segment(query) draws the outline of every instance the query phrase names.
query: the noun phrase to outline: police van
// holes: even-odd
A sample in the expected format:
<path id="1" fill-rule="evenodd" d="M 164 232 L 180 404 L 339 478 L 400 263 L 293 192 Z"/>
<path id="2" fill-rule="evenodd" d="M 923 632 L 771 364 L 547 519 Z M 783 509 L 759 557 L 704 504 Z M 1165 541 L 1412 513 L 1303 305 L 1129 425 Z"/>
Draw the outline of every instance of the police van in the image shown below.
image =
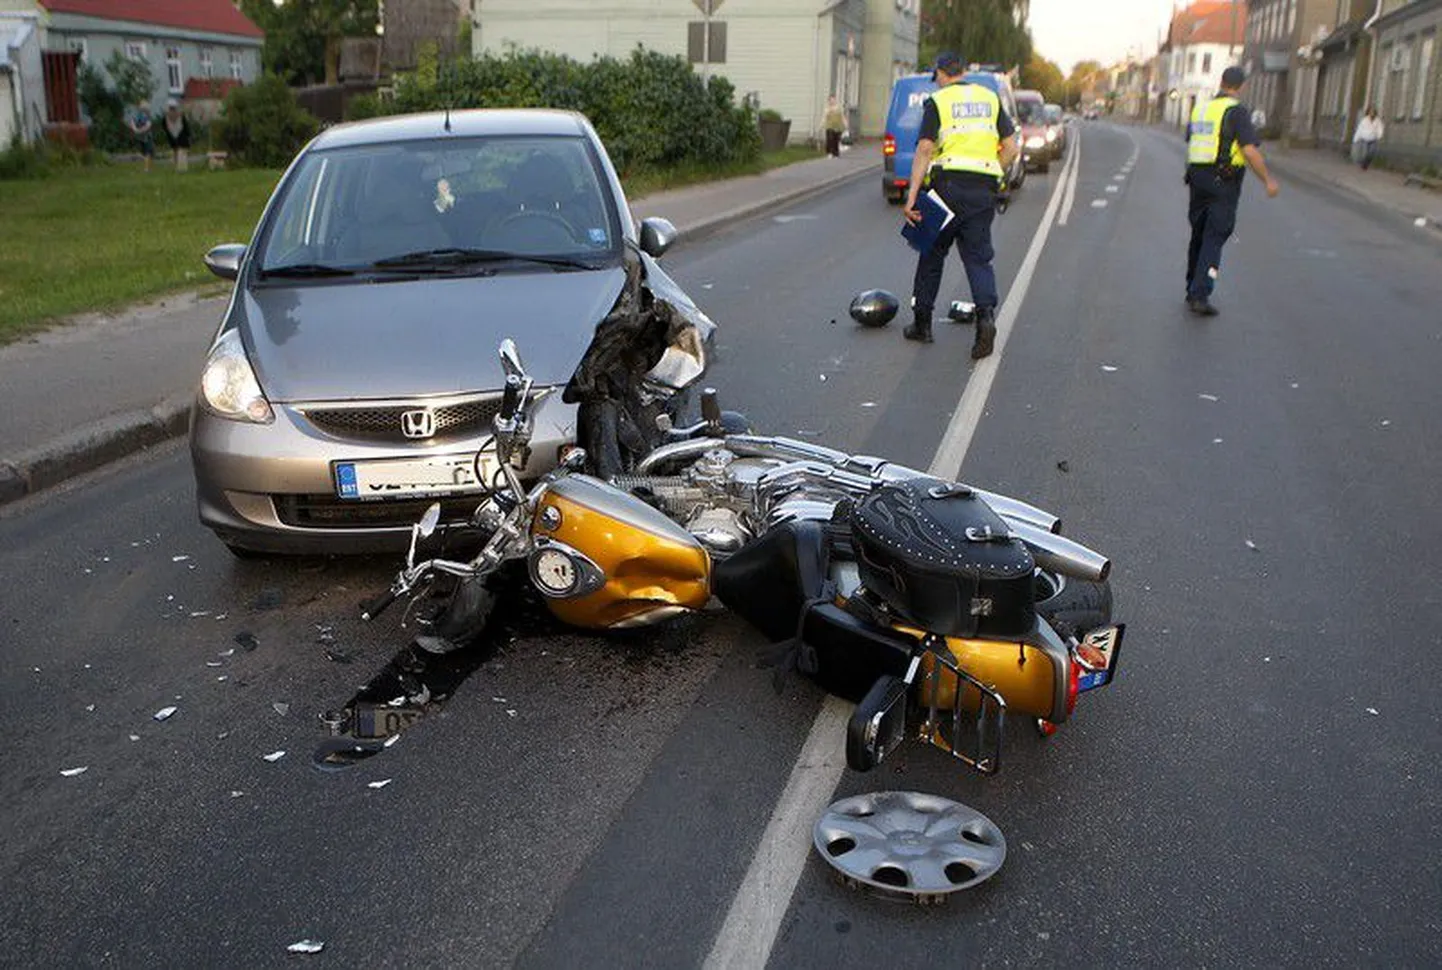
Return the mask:
<path id="1" fill-rule="evenodd" d="M 883 194 L 890 203 L 901 203 L 905 198 L 923 114 L 924 101 L 938 88 L 930 72 L 901 76 L 894 83 L 882 144 L 884 169 L 883 178 Z M 1016 121 L 1016 105 L 1010 84 L 1005 75 L 998 71 L 974 65 L 963 78 L 963 82 L 979 84 L 994 92 L 998 97 L 1004 110 Z M 1024 160 L 1019 152 L 1006 179 L 1003 195 L 1021 186 L 1025 178 Z"/>

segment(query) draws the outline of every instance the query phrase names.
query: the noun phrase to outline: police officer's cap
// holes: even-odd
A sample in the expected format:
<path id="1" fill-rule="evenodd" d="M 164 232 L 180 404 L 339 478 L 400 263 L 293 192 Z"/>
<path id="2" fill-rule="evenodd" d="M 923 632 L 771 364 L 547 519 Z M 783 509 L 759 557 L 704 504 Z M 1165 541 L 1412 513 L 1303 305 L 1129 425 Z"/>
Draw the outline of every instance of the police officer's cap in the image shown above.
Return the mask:
<path id="1" fill-rule="evenodd" d="M 1243 69 L 1237 66 L 1229 66 L 1222 72 L 1221 79 L 1221 87 L 1229 89 L 1238 89 L 1246 82 L 1246 75 Z"/>
<path id="2" fill-rule="evenodd" d="M 934 63 L 933 77 L 935 78 L 937 71 L 943 72 L 950 76 L 956 76 L 962 74 L 964 70 L 964 63 L 958 53 L 948 51 L 938 54 Z"/>

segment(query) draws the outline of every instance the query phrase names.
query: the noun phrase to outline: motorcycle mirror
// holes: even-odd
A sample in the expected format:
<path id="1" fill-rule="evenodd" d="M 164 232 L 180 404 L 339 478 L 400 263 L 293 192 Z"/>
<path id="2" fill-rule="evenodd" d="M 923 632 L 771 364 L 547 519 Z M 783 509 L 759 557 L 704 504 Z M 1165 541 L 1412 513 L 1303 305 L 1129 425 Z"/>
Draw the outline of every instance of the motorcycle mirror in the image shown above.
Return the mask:
<path id="1" fill-rule="evenodd" d="M 439 523 L 441 511 L 441 504 L 434 503 L 429 506 L 416 526 L 418 537 L 423 538 L 428 538 L 434 533 Z"/>
<path id="2" fill-rule="evenodd" d="M 889 675 L 879 678 L 854 711 L 848 723 L 846 743 L 847 765 L 856 771 L 867 771 L 879 764 L 904 739 L 906 727 L 908 683 L 901 678 Z"/>
<path id="3" fill-rule="evenodd" d="M 508 375 L 513 375 L 519 378 L 525 378 L 525 372 L 515 342 L 510 338 L 506 338 L 500 343 L 499 354 L 504 369 Z"/>

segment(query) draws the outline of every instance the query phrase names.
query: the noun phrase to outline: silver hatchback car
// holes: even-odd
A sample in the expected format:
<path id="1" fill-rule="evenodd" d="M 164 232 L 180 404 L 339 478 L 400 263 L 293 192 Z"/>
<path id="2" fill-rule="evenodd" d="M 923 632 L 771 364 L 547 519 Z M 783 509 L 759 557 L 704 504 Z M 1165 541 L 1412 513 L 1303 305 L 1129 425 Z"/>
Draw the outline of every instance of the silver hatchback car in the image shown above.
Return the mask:
<path id="1" fill-rule="evenodd" d="M 564 386 L 626 283 L 623 255 L 628 245 L 657 258 L 675 236 L 663 219 L 635 226 L 606 150 L 588 121 L 576 113 L 533 110 L 489 110 L 413 115 L 333 127 L 319 136 L 296 157 L 269 201 L 249 246 L 221 245 L 205 257 L 210 270 L 236 284 L 200 380 L 189 436 L 200 517 L 236 554 L 370 552 L 400 548 L 423 508 L 438 498 L 453 519 L 464 518 L 494 471 L 484 446 L 505 385 L 496 347 L 503 337 L 515 338 L 538 388 Z M 576 409 L 551 393 L 537 410 L 526 476 L 539 476 L 576 440 Z"/>

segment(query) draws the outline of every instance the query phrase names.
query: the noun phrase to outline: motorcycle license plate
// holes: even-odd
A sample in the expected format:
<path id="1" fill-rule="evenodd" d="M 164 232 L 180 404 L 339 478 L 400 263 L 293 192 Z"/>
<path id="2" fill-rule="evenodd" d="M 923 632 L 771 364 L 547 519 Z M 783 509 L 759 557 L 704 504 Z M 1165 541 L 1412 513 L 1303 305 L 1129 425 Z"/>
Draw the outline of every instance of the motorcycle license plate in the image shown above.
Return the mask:
<path id="1" fill-rule="evenodd" d="M 1082 669 L 1078 687 L 1080 693 L 1103 686 L 1110 682 L 1114 675 L 1125 628 L 1125 623 L 1095 629 L 1085 635 L 1076 649 L 1077 659 Z"/>
<path id="2" fill-rule="evenodd" d="M 361 501 L 397 498 L 435 498 L 479 493 L 497 470 L 496 458 L 488 453 L 480 456 L 479 467 L 482 478 L 478 478 L 476 456 L 473 452 L 464 454 L 360 461 L 340 461 L 332 464 L 337 497 L 344 499 Z"/>
<path id="3" fill-rule="evenodd" d="M 392 706 L 385 704 L 358 704 L 355 710 L 355 736 L 362 738 L 385 738 L 399 733 L 425 715 L 420 707 Z"/>

